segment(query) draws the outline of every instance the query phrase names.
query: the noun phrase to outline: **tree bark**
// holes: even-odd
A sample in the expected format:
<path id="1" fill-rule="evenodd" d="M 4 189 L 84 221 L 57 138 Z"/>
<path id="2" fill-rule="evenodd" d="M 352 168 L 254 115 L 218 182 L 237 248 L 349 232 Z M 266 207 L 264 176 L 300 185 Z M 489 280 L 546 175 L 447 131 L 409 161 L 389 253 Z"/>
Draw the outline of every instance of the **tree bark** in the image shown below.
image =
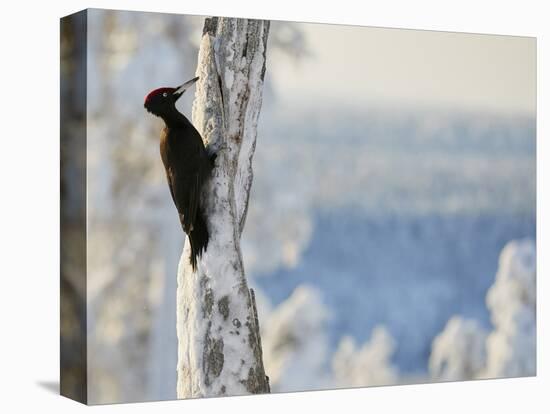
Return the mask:
<path id="1" fill-rule="evenodd" d="M 227 18 L 206 18 L 199 53 L 197 73 L 199 77 L 193 108 L 193 123 L 200 133 L 209 151 L 217 153 L 216 165 L 211 178 L 203 188 L 202 202 L 210 235 L 208 250 L 202 254 L 195 273 L 189 263 L 190 245 L 186 242 L 178 270 L 177 315 L 178 350 L 178 375 L 177 394 L 179 398 L 237 395 L 269 392 L 269 384 L 263 366 L 261 342 L 254 293 L 247 285 L 240 246 L 240 240 L 246 218 L 252 175 L 252 160 L 256 143 L 257 125 L 262 99 L 262 91 L 265 69 L 265 56 L 269 25 L 268 21 Z"/>

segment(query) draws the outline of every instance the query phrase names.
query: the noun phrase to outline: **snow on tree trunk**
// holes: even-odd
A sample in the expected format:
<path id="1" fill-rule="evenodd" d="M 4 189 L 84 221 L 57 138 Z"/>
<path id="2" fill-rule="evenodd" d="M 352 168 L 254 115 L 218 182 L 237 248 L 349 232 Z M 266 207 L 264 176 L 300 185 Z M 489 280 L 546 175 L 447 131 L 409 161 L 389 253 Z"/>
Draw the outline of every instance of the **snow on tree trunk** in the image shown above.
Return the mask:
<path id="1" fill-rule="evenodd" d="M 268 21 L 224 18 L 208 18 L 205 22 L 199 53 L 197 73 L 199 77 L 193 108 L 193 123 L 200 133 L 209 151 L 217 153 L 216 165 L 211 178 L 203 190 L 202 202 L 210 235 L 209 247 L 198 262 L 197 271 L 193 271 L 189 262 L 190 247 L 187 241 L 179 263 L 177 296 L 178 372 L 177 392 L 178 398 L 236 395 L 269 392 L 269 383 L 265 374 L 254 293 L 247 285 L 240 246 L 240 238 L 245 222 L 252 177 L 252 159 L 255 147 L 257 124 L 262 101 L 262 91 L 265 69 L 265 56 L 269 25 Z"/>

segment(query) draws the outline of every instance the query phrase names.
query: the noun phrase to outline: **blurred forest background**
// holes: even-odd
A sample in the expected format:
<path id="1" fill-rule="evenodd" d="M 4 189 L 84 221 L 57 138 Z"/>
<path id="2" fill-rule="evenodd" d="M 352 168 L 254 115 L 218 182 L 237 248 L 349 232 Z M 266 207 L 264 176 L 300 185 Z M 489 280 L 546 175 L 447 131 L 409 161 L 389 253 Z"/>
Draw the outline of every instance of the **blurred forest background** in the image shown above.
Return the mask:
<path id="1" fill-rule="evenodd" d="M 418 102 L 399 95 L 399 76 L 407 72 L 409 83 L 415 85 L 414 61 L 455 63 L 445 52 L 430 54 L 427 46 L 433 37 L 468 48 L 471 35 L 272 22 L 268 49 L 267 72 L 254 166 L 254 177 L 249 212 L 242 243 L 246 274 L 257 294 L 265 365 L 274 392 L 328 388 L 535 375 L 535 142 L 534 83 L 506 65 L 493 68 L 517 80 L 494 99 L 497 104 L 439 101 L 437 93 L 418 90 Z M 149 90 L 162 86 L 175 86 L 193 77 L 204 17 L 134 12 L 92 10 L 88 11 L 87 88 L 88 265 L 87 305 L 89 400 L 93 403 L 172 399 L 176 397 L 176 271 L 184 240 L 159 157 L 158 138 L 162 122 L 143 111 L 143 99 Z M 476 39 L 488 48 L 478 55 L 490 66 L 492 52 L 514 61 L 518 57 L 504 47 L 514 39 L 490 36 Z M 451 94 L 469 90 L 460 84 L 460 75 L 472 70 L 462 56 L 452 85 L 439 80 L 437 69 L 425 75 Z M 73 46 L 80 27 L 62 33 L 62 49 Z M 405 35 L 428 37 L 412 51 L 399 38 Z M 528 104 L 522 108 L 502 104 L 515 99 L 528 88 Z M 193 92 L 186 94 L 177 106 L 190 118 Z M 385 97 L 383 73 L 397 79 Z M 472 86 L 490 81 L 479 67 Z M 360 79 L 367 85 L 382 85 L 369 96 Z M 79 176 L 68 172 L 63 178 L 67 186 Z M 519 46 L 531 51 L 529 38 Z M 69 270 L 64 283 L 72 284 Z"/>

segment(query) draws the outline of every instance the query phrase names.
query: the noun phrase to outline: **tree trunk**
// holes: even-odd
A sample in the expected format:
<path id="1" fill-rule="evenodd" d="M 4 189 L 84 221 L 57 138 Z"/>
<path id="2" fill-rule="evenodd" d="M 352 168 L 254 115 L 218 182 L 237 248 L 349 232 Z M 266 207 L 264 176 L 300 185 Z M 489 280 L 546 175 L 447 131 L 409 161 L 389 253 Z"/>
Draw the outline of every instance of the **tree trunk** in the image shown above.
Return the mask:
<path id="1" fill-rule="evenodd" d="M 190 247 L 187 241 L 180 260 L 178 272 L 177 312 L 178 353 L 178 376 L 177 393 L 179 398 L 237 395 L 269 392 L 269 384 L 263 366 L 261 345 L 254 293 L 247 285 L 240 246 L 240 238 L 245 222 L 252 177 L 252 159 L 255 147 L 257 123 L 262 101 L 262 91 L 265 69 L 265 54 L 269 25 L 269 21 L 225 18 L 208 18 L 205 22 L 199 54 L 197 73 L 199 77 L 193 109 L 193 122 L 210 152 L 217 152 L 216 165 L 212 177 L 203 189 L 202 202 L 210 235 L 208 248 L 199 261 L 195 273 L 189 263 Z"/>

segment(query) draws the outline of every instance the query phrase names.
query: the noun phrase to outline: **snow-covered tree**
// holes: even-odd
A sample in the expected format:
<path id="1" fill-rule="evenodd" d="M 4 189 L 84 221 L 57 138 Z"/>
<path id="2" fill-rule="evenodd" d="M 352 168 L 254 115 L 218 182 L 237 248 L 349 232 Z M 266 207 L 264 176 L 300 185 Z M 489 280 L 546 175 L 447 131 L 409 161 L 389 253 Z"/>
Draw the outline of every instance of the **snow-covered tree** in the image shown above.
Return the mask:
<path id="1" fill-rule="evenodd" d="M 370 340 L 359 348 L 353 338 L 348 336 L 341 339 L 338 348 L 333 357 L 332 363 L 335 385 L 338 387 L 353 387 L 383 385 L 395 384 L 398 378 L 398 372 L 391 362 L 391 358 L 395 349 L 395 342 L 391 335 L 384 326 L 377 326 L 372 332 Z"/>
<path id="2" fill-rule="evenodd" d="M 488 357 L 486 371 L 483 377 L 505 377 L 535 375 L 536 371 L 536 258 L 535 244 L 531 239 L 510 241 L 504 248 L 500 256 L 496 281 L 487 294 L 487 305 L 491 313 L 491 319 L 495 329 L 489 336 L 487 340 L 487 351 Z"/>
<path id="3" fill-rule="evenodd" d="M 445 328 L 434 340 L 432 344 L 432 349 L 429 361 L 429 371 L 432 378 L 436 380 L 448 381 L 474 379 L 479 373 L 484 366 L 486 359 L 485 343 L 487 334 L 476 320 L 464 319 L 458 316 L 454 316 L 447 323 Z"/>
<path id="4" fill-rule="evenodd" d="M 189 263 L 190 243 L 185 244 L 178 271 L 177 314 L 178 350 L 178 372 L 177 394 L 179 398 L 233 395 L 269 392 L 269 383 L 264 371 L 259 326 L 253 291 L 249 290 L 244 271 L 240 241 L 245 222 L 252 179 L 252 162 L 256 141 L 258 116 L 261 108 L 265 66 L 265 56 L 269 25 L 268 21 L 228 18 L 208 18 L 205 22 L 199 53 L 197 73 L 199 77 L 193 108 L 193 122 L 210 151 L 217 153 L 216 165 L 210 181 L 203 190 L 202 202 L 210 235 L 208 247 L 198 262 L 196 272 Z"/>
<path id="5" fill-rule="evenodd" d="M 495 282 L 488 291 L 486 301 L 494 328 L 488 335 L 475 320 L 466 320 L 456 316 L 450 319 L 443 332 L 436 337 L 433 343 L 429 364 L 431 377 L 438 380 L 462 380 L 466 379 L 523 376 L 535 375 L 536 369 L 536 258 L 535 244 L 531 239 L 510 241 L 502 250 Z"/>
<path id="6" fill-rule="evenodd" d="M 281 304 L 269 315 L 264 324 L 266 328 L 262 332 L 262 338 L 265 354 L 265 365 L 273 390 L 278 392 L 316 389 L 329 384 L 325 366 L 326 361 L 329 354 L 328 335 L 326 324 L 329 312 L 323 303 L 319 291 L 309 286 L 303 285 L 296 288 L 290 297 Z"/>

